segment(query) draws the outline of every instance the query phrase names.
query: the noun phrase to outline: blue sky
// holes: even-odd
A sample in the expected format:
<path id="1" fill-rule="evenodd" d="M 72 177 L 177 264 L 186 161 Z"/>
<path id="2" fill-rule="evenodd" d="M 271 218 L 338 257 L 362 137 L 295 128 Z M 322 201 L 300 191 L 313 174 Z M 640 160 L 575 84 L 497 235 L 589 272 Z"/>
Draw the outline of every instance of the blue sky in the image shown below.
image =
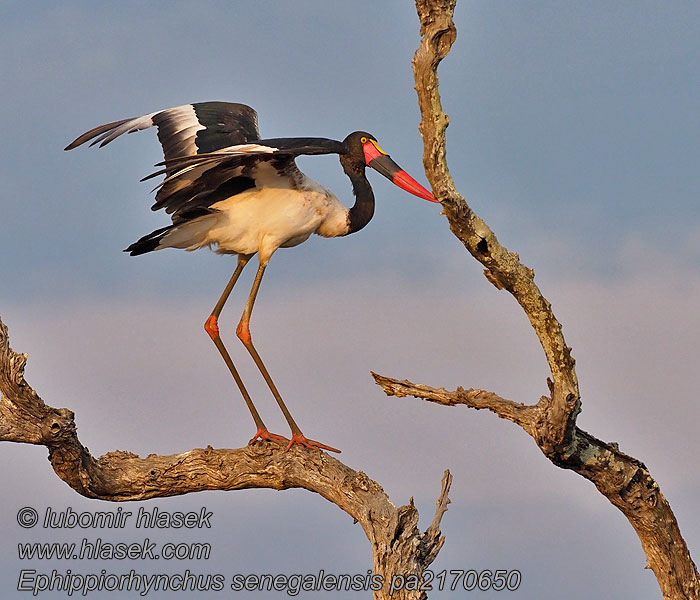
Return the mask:
<path id="1" fill-rule="evenodd" d="M 81 438 L 97 456 L 118 447 L 143 454 L 180 452 L 198 446 L 238 447 L 251 436 L 252 422 L 201 326 L 235 266 L 232 258 L 170 250 L 130 259 L 121 249 L 169 220 L 150 209 L 149 184 L 138 182 L 161 157 L 153 130 L 127 136 L 100 150 L 61 150 L 77 135 L 102 123 L 192 101 L 225 100 L 248 103 L 259 111 L 262 137 L 319 136 L 341 139 L 351 130 L 368 129 L 400 165 L 424 183 L 410 59 L 418 43 L 418 22 L 410 2 L 305 2 L 4 2 L 0 7 L 2 110 L 0 257 L 0 314 L 9 326 L 14 349 L 30 353 L 28 378 L 47 403 L 75 410 Z M 700 6 L 689 3 L 459 2 L 456 17 L 458 39 L 440 71 L 443 106 L 450 116 L 447 157 L 458 188 L 508 248 L 519 252 L 552 303 L 576 358 L 583 399 L 580 426 L 645 461 L 669 498 L 692 551 L 700 547 L 697 507 L 700 479 L 692 457 L 697 455 L 700 232 L 697 99 L 700 95 Z M 442 523 L 448 537 L 435 568 L 520 568 L 524 584 L 511 598 L 559 598 L 564 584 L 572 597 L 659 597 L 632 528 L 586 481 L 549 465 L 526 434 L 491 415 L 425 405 L 414 399 L 386 399 L 368 377 L 369 370 L 435 385 L 487 388 L 517 401 L 534 402 L 545 391 L 546 366 L 537 342 L 512 298 L 495 290 L 449 232 L 438 207 L 408 195 L 370 173 L 378 202 L 375 218 L 363 232 L 337 241 L 317 238 L 274 256 L 262 287 L 252 326 L 257 346 L 306 434 L 343 448 L 343 461 L 378 480 L 398 505 L 414 496 L 428 526 L 444 467 L 455 474 L 452 504 Z M 218 516 L 211 537 L 217 554 L 200 571 L 363 572 L 372 562 L 365 537 L 337 508 L 306 492 L 205 493 L 143 504 L 169 510 L 211 506 Z M 106 505 L 79 498 L 51 473 L 42 448 L 4 444 L 3 538 L 12 540 L 0 574 L 8 595 L 22 566 L 12 552 L 25 535 L 14 523 L 14 510 L 28 504 L 98 510 Z M 286 432 L 266 389 L 233 336 L 252 268 L 221 318 L 233 352 L 262 412 L 281 433 Z M 350 203 L 350 185 L 333 156 L 300 159 L 302 169 Z"/>

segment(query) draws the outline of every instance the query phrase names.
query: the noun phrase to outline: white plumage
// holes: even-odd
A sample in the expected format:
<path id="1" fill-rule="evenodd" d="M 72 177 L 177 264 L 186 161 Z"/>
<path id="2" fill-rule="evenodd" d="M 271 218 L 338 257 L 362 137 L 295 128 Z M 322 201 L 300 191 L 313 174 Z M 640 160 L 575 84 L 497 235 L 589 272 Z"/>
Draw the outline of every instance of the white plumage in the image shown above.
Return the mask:
<path id="1" fill-rule="evenodd" d="M 216 252 L 252 255 L 258 253 L 261 264 L 266 264 L 274 252 L 280 247 L 293 247 L 305 241 L 314 233 L 328 237 L 335 237 L 347 232 L 348 220 L 348 209 L 329 191 L 307 177 L 298 190 L 287 187 L 264 187 L 247 190 L 210 206 L 215 212 L 176 226 L 161 239 L 155 250 L 170 247 L 194 250 L 204 246 L 213 246 Z"/>

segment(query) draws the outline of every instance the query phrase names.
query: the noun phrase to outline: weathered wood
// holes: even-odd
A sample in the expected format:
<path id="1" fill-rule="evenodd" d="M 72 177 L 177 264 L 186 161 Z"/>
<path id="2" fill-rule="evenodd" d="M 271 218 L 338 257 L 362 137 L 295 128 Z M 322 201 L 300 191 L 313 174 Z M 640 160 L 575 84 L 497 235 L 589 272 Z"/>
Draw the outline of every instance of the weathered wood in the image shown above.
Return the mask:
<path id="1" fill-rule="evenodd" d="M 453 15 L 456 0 L 415 0 L 421 26 L 421 43 L 414 57 L 414 74 L 422 119 L 420 129 L 424 142 L 424 166 L 435 195 L 441 202 L 451 230 L 473 257 L 486 267 L 485 275 L 493 285 L 512 294 L 524 311 L 540 341 L 551 371 L 551 378 L 547 382 L 551 393 L 530 406 L 516 403 L 486 391 L 459 388 L 454 392 L 372 374 L 388 395 L 410 395 L 448 406 L 460 404 L 477 409 L 485 408 L 517 424 L 530 434 L 546 457 L 559 467 L 573 470 L 592 482 L 601 493 L 627 517 L 637 534 L 665 598 L 669 600 L 700 599 L 700 578 L 671 508 L 642 462 L 619 451 L 616 444 L 603 442 L 575 426 L 581 408 L 580 397 L 571 349 L 566 344 L 561 327 L 548 302 L 534 282 L 534 271 L 520 263 L 518 255 L 504 248 L 490 229 L 472 210 L 456 190 L 446 162 L 445 133 L 449 120 L 442 110 L 438 88 L 437 66 L 448 53 L 456 37 Z"/>
<path id="2" fill-rule="evenodd" d="M 95 459 L 79 441 L 73 413 L 66 409 L 57 409 L 45 404 L 23 377 L 28 355 L 15 353 L 10 347 L 7 328 L 0 319 L 0 441 L 6 441 L 44 445 L 49 449 L 49 459 L 56 474 L 77 492 L 86 497 L 119 502 L 180 495 L 203 490 L 240 490 L 252 488 L 269 488 L 278 490 L 302 488 L 319 494 L 342 509 L 361 525 L 372 547 L 374 573 L 383 577 L 386 586 L 373 594 L 377 600 L 389 599 L 388 586 L 394 575 L 418 576 L 433 562 L 444 542 L 440 529 L 441 520 L 447 508 L 451 476 L 446 470 L 433 522 L 423 534 L 417 527 L 419 513 L 412 502 L 396 508 L 379 484 L 360 471 L 354 470 L 328 454 L 299 446 L 286 451 L 284 445 L 269 441 L 259 441 L 244 448 L 232 449 L 199 448 L 178 454 L 164 456 L 153 454 L 142 458 L 130 452 L 117 450 Z M 393 594 L 392 599 L 412 600 L 426 597 L 420 591 L 402 590 Z"/>

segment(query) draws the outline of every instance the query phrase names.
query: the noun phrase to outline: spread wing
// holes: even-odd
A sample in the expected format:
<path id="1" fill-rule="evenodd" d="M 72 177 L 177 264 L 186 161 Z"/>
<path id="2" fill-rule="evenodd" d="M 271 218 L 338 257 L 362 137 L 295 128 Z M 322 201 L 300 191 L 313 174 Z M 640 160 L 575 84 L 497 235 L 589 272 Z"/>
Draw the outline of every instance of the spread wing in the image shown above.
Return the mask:
<path id="1" fill-rule="evenodd" d="M 257 114 L 254 109 L 244 104 L 220 102 L 205 102 L 178 106 L 139 117 L 120 120 L 97 127 L 83 134 L 64 149 L 70 150 L 92 140 L 91 146 L 99 143 L 101 148 L 126 132 L 131 133 L 154 126 L 158 127 L 158 137 L 163 149 L 165 159 L 170 160 L 178 157 L 215 151 L 222 148 L 259 139 L 257 120 Z"/>
<path id="2" fill-rule="evenodd" d="M 304 154 L 309 155 L 342 153 L 346 150 L 341 142 L 325 138 L 276 138 L 231 146 L 213 152 L 179 157 L 159 163 L 162 169 L 144 178 L 148 179 L 161 175 L 167 176 L 159 185 L 153 209 L 165 208 L 167 213 L 173 213 L 173 222 L 201 215 L 203 210 L 219 201 L 253 187 L 261 188 L 265 185 L 294 189 L 299 187 L 305 177 L 298 169 L 294 161 L 295 157 Z"/>
<path id="3" fill-rule="evenodd" d="M 285 138 L 260 140 L 257 123 L 257 112 L 242 103 L 206 102 L 179 106 L 135 118 L 126 119 L 99 126 L 83 134 L 64 149 L 71 150 L 89 141 L 102 147 L 123 134 L 156 126 L 165 160 L 157 165 L 164 168 L 144 178 L 145 180 L 164 174 L 166 178 L 156 187 L 157 193 L 152 210 L 166 209 L 175 224 L 211 212 L 210 205 L 256 186 L 256 176 L 285 178 L 279 185 L 295 188 L 302 176 L 294 162 L 294 157 L 303 154 L 323 154 L 344 152 L 343 143 L 323 138 Z"/>

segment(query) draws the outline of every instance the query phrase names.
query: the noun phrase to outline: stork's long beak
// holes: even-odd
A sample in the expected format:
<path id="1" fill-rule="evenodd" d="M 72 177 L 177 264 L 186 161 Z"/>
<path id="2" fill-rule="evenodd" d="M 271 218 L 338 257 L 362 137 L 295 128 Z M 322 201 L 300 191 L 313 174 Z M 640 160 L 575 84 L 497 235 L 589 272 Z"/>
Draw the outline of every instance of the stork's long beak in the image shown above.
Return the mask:
<path id="1" fill-rule="evenodd" d="M 438 202 L 428 190 L 421 185 L 409 175 L 384 152 L 378 146 L 374 140 L 368 140 L 363 146 L 366 162 L 366 164 L 386 177 L 399 187 L 419 197 L 432 202 Z"/>

